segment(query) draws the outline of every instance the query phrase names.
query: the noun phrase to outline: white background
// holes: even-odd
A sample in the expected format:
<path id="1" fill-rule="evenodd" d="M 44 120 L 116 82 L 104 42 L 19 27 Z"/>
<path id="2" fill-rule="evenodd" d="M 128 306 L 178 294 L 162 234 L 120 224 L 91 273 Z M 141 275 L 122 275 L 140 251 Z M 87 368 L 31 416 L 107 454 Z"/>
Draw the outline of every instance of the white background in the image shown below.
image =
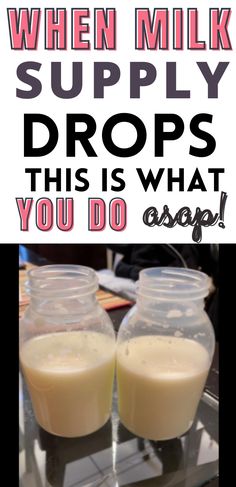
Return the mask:
<path id="1" fill-rule="evenodd" d="M 218 212 L 221 190 L 227 192 L 228 196 L 225 212 L 225 230 L 216 226 L 203 229 L 203 242 L 227 243 L 236 241 L 236 211 L 235 110 L 235 96 L 236 64 L 235 60 L 236 30 L 235 25 L 236 9 L 234 0 L 189 0 L 153 2 L 149 0 L 122 1 L 84 0 L 80 3 L 69 0 L 53 2 L 41 1 L 1 0 L 0 11 L 0 51 L 1 67 L 0 90 L 0 128 L 1 132 L 0 191 L 1 232 L 0 243 L 106 243 L 110 242 L 141 243 L 192 243 L 192 227 L 183 228 L 177 225 L 172 230 L 161 226 L 149 228 L 142 223 L 143 212 L 149 206 L 156 206 L 160 211 L 166 203 L 173 215 L 181 206 L 188 205 L 194 213 L 197 206 L 210 209 L 213 213 Z M 135 51 L 134 46 L 135 35 L 134 22 L 135 7 L 169 7 L 171 20 L 173 7 L 196 7 L 199 11 L 199 38 L 209 43 L 209 7 L 233 8 L 229 29 L 233 51 L 188 51 L 186 37 L 184 51 Z M 6 9 L 10 7 L 67 7 L 69 20 L 71 7 L 86 7 L 91 9 L 91 47 L 91 51 L 74 51 L 70 49 L 70 21 L 68 25 L 68 51 L 44 51 L 44 17 L 42 15 L 38 51 L 11 51 Z M 34 208 L 31 214 L 29 232 L 22 232 L 15 197 L 32 197 L 35 201 L 45 196 L 54 201 L 59 197 L 73 197 L 75 204 L 75 225 L 71 232 L 62 232 L 55 228 L 48 232 L 39 231 L 35 225 Z M 141 118 L 146 126 L 148 136 L 145 147 L 135 158 L 118 158 L 111 155 L 103 145 L 101 135 L 104 123 L 110 116 L 121 112 L 130 112 Z M 57 146 L 51 154 L 42 158 L 31 159 L 23 157 L 23 113 L 45 113 L 56 122 L 59 132 L 59 140 Z M 73 168 L 87 167 L 90 187 L 87 192 L 44 192 L 42 176 L 36 193 L 30 192 L 30 176 L 25 174 L 25 167 Z M 102 197 L 108 204 L 111 198 L 122 197 L 127 203 L 128 215 L 127 228 L 122 232 L 113 232 L 108 224 L 103 232 L 88 232 L 88 197 Z M 186 189 L 197 166 L 209 191 L 178 192 L 178 185 L 172 193 L 168 193 L 165 174 L 156 193 L 151 189 L 145 194 L 135 170 L 137 166 L 146 171 L 150 168 L 155 172 L 160 167 L 177 169 L 185 166 Z M 97 120 L 97 132 L 91 141 L 99 157 L 89 159 L 77 143 L 75 158 L 66 158 L 66 113 L 89 113 Z M 93 51 L 93 7 L 117 8 L 117 51 Z M 184 135 L 178 141 L 165 143 L 165 158 L 154 158 L 154 113 L 177 113 L 183 118 L 185 125 Z M 51 91 L 50 66 L 51 61 L 61 61 L 63 65 L 63 87 L 71 87 L 71 63 L 77 61 L 83 62 L 83 89 L 77 98 L 69 100 L 58 99 Z M 213 114 L 213 123 L 204 126 L 216 138 L 217 146 L 212 156 L 205 158 L 196 158 L 188 155 L 190 143 L 199 147 L 205 144 L 190 134 L 189 123 L 192 117 L 201 112 Z M 43 64 L 38 76 L 43 84 L 41 96 L 31 100 L 16 99 L 16 88 L 28 88 L 17 79 L 16 72 L 18 65 L 25 61 L 36 61 Z M 129 99 L 129 70 L 131 61 L 146 61 L 154 64 L 157 70 L 157 78 L 154 84 L 141 90 L 140 100 Z M 105 99 L 93 99 L 93 65 L 95 61 L 110 61 L 119 65 L 121 72 L 119 84 L 105 89 Z M 206 61 L 213 72 L 220 61 L 231 62 L 219 84 L 219 99 L 207 99 L 207 83 L 197 66 L 198 61 Z M 124 167 L 126 190 L 117 193 L 111 191 L 101 193 L 101 167 L 107 167 L 110 171 L 117 167 Z M 166 61 L 177 62 L 177 73 L 178 88 L 191 90 L 191 99 L 166 99 Z M 123 147 L 128 146 L 134 138 L 133 130 L 127 125 L 114 132 L 114 140 Z M 213 175 L 208 175 L 207 170 L 212 167 L 225 167 L 225 174 L 220 176 L 220 191 L 214 193 L 213 188 Z M 46 134 L 41 133 L 38 140 Z"/>

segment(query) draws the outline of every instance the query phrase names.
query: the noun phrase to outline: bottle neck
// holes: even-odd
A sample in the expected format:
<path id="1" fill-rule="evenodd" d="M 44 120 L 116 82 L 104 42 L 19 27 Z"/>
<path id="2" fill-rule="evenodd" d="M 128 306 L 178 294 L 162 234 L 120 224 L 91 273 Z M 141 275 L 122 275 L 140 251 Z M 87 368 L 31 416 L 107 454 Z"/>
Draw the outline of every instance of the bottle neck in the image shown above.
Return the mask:
<path id="1" fill-rule="evenodd" d="M 97 303 L 96 296 L 95 292 L 84 296 L 74 295 L 75 296 L 57 297 L 51 297 L 50 295 L 47 297 L 43 296 L 32 296 L 30 301 L 30 305 L 33 311 L 39 314 L 48 315 L 55 315 L 55 314 L 63 316 L 63 315 L 70 314 L 79 315 L 88 313 Z"/>
<path id="2" fill-rule="evenodd" d="M 80 266 L 59 265 L 45 266 L 31 270 L 28 274 L 28 280 L 26 283 L 26 288 L 27 292 L 30 296 L 30 305 L 33 310 L 40 314 L 46 314 L 50 315 L 55 314 L 59 315 L 85 313 L 96 304 L 96 291 L 98 287 L 98 282 L 96 274 L 92 269 Z"/>
<path id="3" fill-rule="evenodd" d="M 200 298 L 193 301 L 189 300 L 180 300 L 162 299 L 158 297 L 149 296 L 138 293 L 137 298 L 136 304 L 139 311 L 143 314 L 149 314 L 155 312 L 156 315 L 161 314 L 159 315 L 165 314 L 172 315 L 180 313 L 189 314 L 191 309 L 192 313 L 198 310 L 204 310 L 204 299 Z"/>
<path id="4" fill-rule="evenodd" d="M 148 310 L 155 310 L 155 312 L 166 310 L 170 313 L 178 310 L 182 312 L 186 313 L 188 309 L 194 309 L 198 310 L 204 308 L 204 298 L 207 296 L 209 287 L 209 277 L 205 274 L 201 272 L 189 269 L 177 268 L 160 267 L 146 269 L 140 272 L 140 278 L 138 283 L 137 296 L 137 305 L 139 309 L 142 308 Z"/>

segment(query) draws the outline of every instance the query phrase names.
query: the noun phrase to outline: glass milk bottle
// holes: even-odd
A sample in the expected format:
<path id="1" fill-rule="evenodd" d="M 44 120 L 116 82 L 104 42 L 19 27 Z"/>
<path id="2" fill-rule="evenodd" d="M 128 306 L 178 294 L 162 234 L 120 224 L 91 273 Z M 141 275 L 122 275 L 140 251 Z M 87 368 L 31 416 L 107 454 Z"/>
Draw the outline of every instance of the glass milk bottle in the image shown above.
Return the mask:
<path id="1" fill-rule="evenodd" d="M 204 273 L 188 269 L 178 268 L 160 267 L 147 269 L 140 272 L 137 294 L 137 303 L 126 315 L 119 329 L 117 347 L 117 372 L 119 413 L 121 421 L 127 429 L 138 436 L 153 440 L 166 440 L 182 435 L 191 427 L 205 384 L 213 356 L 215 341 L 213 328 L 207 314 L 204 310 L 204 299 L 208 293 L 210 279 Z"/>
<path id="2" fill-rule="evenodd" d="M 80 266 L 64 265 L 42 266 L 29 271 L 26 286 L 27 291 L 30 296 L 30 304 L 20 324 L 20 362 L 32 401 L 34 412 L 38 423 L 47 431 L 53 434 L 65 437 L 76 437 L 90 434 L 104 425 L 110 417 L 115 359 L 115 336 L 110 318 L 98 303 L 96 299 L 96 292 L 98 285 L 96 274 L 92 269 Z"/>

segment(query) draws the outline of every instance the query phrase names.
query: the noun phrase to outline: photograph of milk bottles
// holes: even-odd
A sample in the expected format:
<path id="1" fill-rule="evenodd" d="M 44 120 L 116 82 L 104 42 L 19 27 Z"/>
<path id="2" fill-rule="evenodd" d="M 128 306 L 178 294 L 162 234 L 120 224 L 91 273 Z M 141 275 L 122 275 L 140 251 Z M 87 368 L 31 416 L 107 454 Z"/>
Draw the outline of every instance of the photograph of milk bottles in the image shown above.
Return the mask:
<path id="1" fill-rule="evenodd" d="M 215 487 L 218 476 L 218 345 L 219 339 L 218 326 L 219 265 L 220 245 L 175 244 L 49 245 L 19 245 L 19 288 L 20 386 L 19 394 L 20 414 L 20 487 L 36 486 L 71 487 L 120 487 L 184 486 L 193 487 L 207 485 Z"/>

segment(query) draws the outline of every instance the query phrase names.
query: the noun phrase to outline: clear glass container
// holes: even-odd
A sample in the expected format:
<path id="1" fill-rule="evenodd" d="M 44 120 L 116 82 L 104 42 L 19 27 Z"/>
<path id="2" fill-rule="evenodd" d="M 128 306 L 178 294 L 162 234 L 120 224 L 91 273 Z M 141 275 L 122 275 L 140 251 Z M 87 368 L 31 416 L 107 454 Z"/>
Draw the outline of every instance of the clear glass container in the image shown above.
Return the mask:
<path id="1" fill-rule="evenodd" d="M 95 271 L 87 267 L 67 265 L 53 265 L 36 268 L 29 271 L 26 289 L 30 297 L 30 304 L 20 322 L 20 361 L 32 401 L 34 412 L 38 423 L 47 431 L 58 436 L 69 437 L 75 437 L 87 435 L 97 430 L 105 424 L 109 418 L 111 411 L 115 356 L 115 336 L 112 323 L 107 313 L 99 304 L 96 299 L 96 291 L 98 287 L 98 283 Z"/>
<path id="2" fill-rule="evenodd" d="M 214 330 L 208 316 L 204 310 L 204 298 L 208 295 L 210 278 L 202 272 L 180 268 L 159 267 L 146 269 L 140 272 L 137 293 L 137 303 L 127 314 L 123 320 L 118 334 L 117 355 L 118 408 L 121 421 L 127 429 L 138 436 L 152 440 L 165 440 L 177 437 L 185 433 L 192 425 L 208 374 L 213 356 L 215 344 Z"/>

